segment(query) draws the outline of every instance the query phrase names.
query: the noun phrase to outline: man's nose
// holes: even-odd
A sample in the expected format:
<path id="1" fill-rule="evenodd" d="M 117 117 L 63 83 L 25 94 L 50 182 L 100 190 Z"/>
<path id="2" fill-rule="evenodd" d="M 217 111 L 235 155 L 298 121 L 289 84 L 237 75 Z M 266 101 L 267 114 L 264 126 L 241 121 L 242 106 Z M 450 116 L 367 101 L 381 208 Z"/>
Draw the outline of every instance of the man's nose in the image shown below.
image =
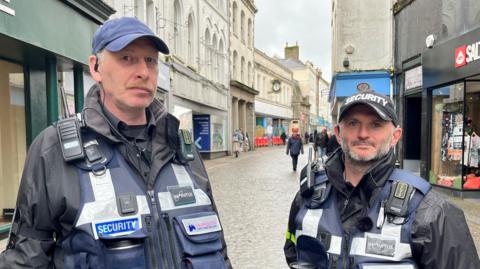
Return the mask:
<path id="1" fill-rule="evenodd" d="M 149 68 L 146 62 L 142 59 L 140 59 L 137 63 L 136 68 L 137 78 L 144 79 L 148 79 L 149 75 Z"/>
<path id="2" fill-rule="evenodd" d="M 369 137 L 369 131 L 367 126 L 365 125 L 360 125 L 358 132 L 358 137 L 364 139 Z"/>

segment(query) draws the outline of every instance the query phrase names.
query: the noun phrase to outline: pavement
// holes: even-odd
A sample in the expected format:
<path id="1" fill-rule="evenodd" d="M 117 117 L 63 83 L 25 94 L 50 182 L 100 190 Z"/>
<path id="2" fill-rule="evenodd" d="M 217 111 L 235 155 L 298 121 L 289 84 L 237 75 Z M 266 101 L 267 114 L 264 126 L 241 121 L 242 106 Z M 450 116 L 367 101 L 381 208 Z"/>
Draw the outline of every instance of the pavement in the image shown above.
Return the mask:
<path id="1" fill-rule="evenodd" d="M 307 163 L 307 154 L 300 155 L 298 168 L 297 172 L 292 171 L 291 160 L 286 154 L 283 146 L 266 148 L 259 148 L 254 151 L 241 153 L 238 159 L 230 156 L 212 160 L 206 160 L 205 164 L 209 174 L 215 200 L 223 227 L 228 248 L 228 253 L 234 268 L 248 269 L 267 268 L 288 269 L 283 254 L 284 238 L 291 201 L 298 189 L 299 170 Z M 447 197 L 453 202 L 464 210 L 467 221 L 478 251 L 480 247 L 480 215 L 477 210 L 480 206 L 480 200 Z M 6 240 L 1 240 L 0 245 L 0 250 L 5 248 Z M 307 146 L 304 153 L 307 153 Z"/>

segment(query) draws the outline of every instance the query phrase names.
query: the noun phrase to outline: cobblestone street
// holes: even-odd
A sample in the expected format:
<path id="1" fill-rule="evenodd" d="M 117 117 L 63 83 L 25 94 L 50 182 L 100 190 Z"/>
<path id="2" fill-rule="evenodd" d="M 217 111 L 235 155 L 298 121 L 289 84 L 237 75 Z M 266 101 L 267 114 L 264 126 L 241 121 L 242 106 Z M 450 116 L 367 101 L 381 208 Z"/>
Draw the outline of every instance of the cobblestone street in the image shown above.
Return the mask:
<path id="1" fill-rule="evenodd" d="M 246 269 L 273 268 L 277 269 L 288 268 L 283 255 L 283 247 L 288 216 L 291 202 L 298 188 L 299 169 L 307 163 L 307 147 L 304 147 L 306 153 L 299 156 L 299 163 L 297 172 L 292 171 L 291 158 L 285 154 L 285 148 L 281 146 L 272 148 L 260 148 L 253 152 L 242 153 L 238 159 L 231 156 L 206 162 L 211 181 L 215 199 L 218 208 L 225 233 L 228 250 L 234 268 Z"/>

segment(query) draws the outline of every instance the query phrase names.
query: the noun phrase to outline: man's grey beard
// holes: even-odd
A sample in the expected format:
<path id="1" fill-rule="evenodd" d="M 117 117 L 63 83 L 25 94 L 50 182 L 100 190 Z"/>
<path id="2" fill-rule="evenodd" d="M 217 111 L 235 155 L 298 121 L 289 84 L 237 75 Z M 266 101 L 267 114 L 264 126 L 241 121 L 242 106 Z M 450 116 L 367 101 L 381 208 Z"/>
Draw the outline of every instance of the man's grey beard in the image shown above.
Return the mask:
<path id="1" fill-rule="evenodd" d="M 359 165 L 367 165 L 375 163 L 378 160 L 382 158 L 388 154 L 391 148 L 391 142 L 393 138 L 393 131 L 392 133 L 387 140 L 385 140 L 381 145 L 378 152 L 373 156 L 368 156 L 362 157 L 355 153 L 351 151 L 348 144 L 346 140 L 342 137 L 342 149 L 344 153 L 346 158 L 347 158 L 353 163 Z"/>

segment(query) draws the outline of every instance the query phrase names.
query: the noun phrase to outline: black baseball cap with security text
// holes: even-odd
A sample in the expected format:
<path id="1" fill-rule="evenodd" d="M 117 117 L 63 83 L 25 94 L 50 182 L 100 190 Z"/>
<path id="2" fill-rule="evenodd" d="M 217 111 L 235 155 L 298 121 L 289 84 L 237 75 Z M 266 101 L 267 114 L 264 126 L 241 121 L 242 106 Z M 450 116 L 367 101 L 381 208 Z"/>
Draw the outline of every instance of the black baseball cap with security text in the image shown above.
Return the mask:
<path id="1" fill-rule="evenodd" d="M 356 105 L 363 104 L 368 106 L 373 109 L 380 118 L 386 121 L 391 121 L 397 127 L 399 123 L 393 103 L 389 97 L 372 91 L 363 92 L 357 93 L 346 98 L 343 104 L 340 109 L 339 117 L 338 118 L 338 122 L 341 122 L 343 116 L 345 116 L 347 111 L 351 108 Z"/>

